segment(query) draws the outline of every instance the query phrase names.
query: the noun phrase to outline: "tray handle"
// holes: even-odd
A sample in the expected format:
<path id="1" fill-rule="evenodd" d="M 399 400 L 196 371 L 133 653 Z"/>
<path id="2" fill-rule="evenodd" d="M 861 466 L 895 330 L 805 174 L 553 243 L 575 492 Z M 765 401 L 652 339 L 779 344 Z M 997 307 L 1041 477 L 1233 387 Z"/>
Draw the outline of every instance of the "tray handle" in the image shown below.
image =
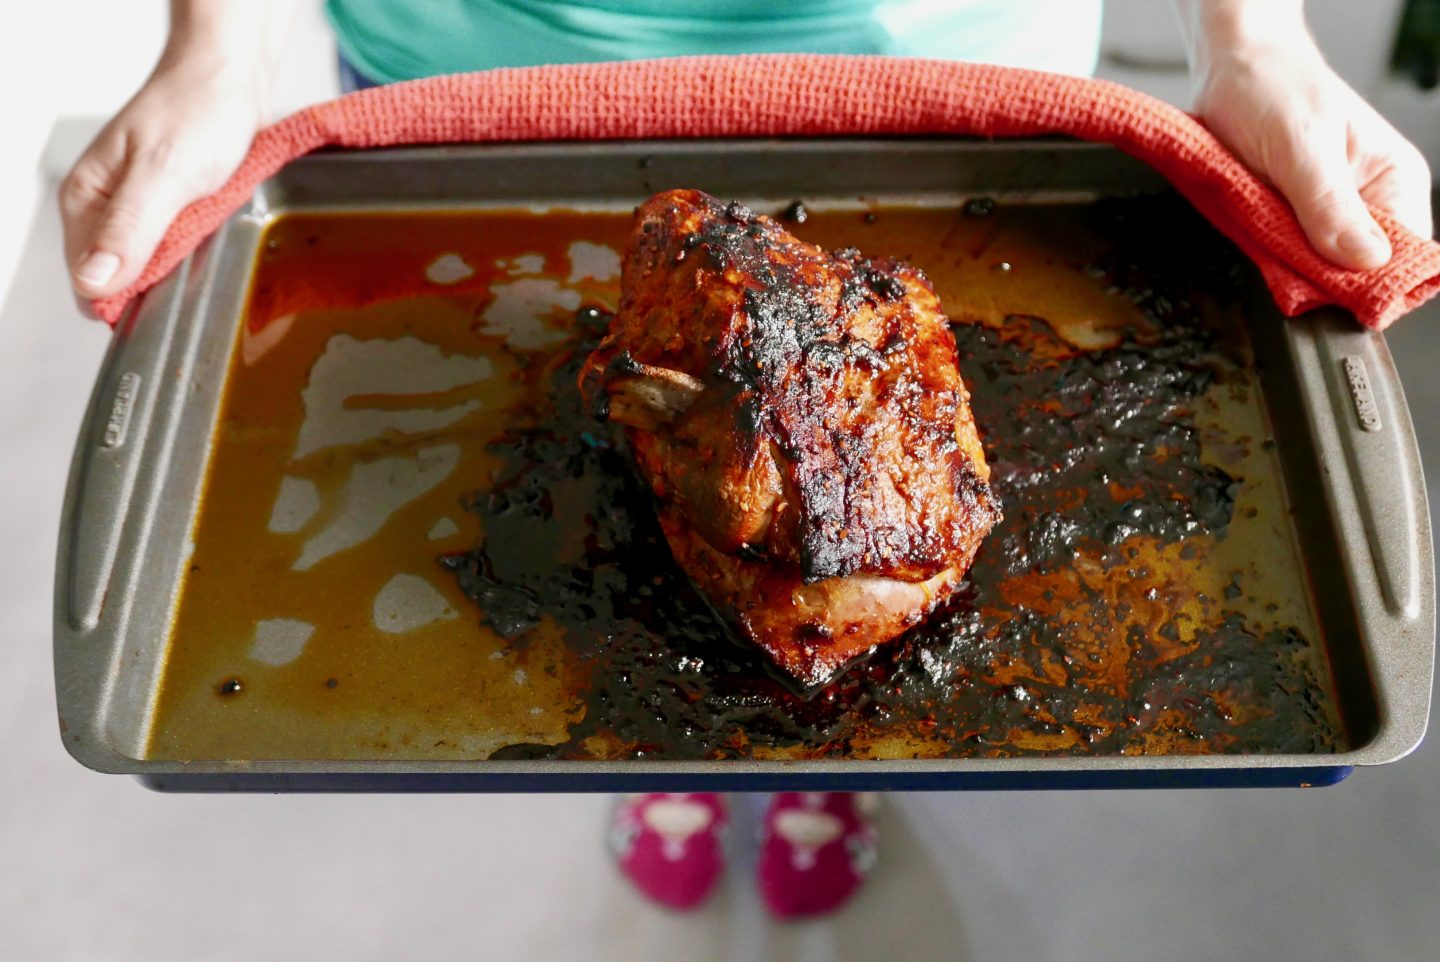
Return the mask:
<path id="1" fill-rule="evenodd" d="M 1382 334 L 1354 329 L 1319 339 L 1319 353 L 1341 446 L 1356 492 L 1356 503 L 1385 605 L 1391 613 L 1411 620 L 1421 614 L 1421 538 L 1428 538 L 1428 518 L 1422 519 L 1421 493 L 1416 490 L 1414 479 L 1420 477 L 1420 467 L 1415 461 L 1415 441 L 1398 374 Z"/>
<path id="2" fill-rule="evenodd" d="M 98 625 L 109 596 L 127 518 L 131 512 L 142 455 L 154 432 L 163 380 L 165 358 L 169 355 L 189 269 L 188 259 L 165 287 L 150 294 L 170 297 L 162 312 L 146 311 L 146 324 L 135 324 L 138 309 L 133 306 L 116 330 L 82 426 L 67 497 L 66 554 L 68 558 L 66 614 L 71 628 L 79 633 L 93 630 Z"/>

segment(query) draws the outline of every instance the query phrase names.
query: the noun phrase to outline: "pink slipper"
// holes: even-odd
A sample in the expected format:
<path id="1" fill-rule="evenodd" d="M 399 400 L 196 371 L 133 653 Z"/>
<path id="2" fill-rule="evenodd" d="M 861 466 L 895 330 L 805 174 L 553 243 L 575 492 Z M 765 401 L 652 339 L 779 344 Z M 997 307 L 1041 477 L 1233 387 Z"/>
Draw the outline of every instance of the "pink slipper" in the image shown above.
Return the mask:
<path id="1" fill-rule="evenodd" d="M 797 918 L 831 913 L 851 899 L 875 862 L 877 837 L 869 818 L 875 803 L 874 796 L 845 793 L 777 793 L 767 811 L 757 870 L 759 893 L 773 913 L 782 918 Z"/>
<path id="2" fill-rule="evenodd" d="M 654 793 L 627 797 L 622 801 L 615 814 L 610 833 L 610 845 L 624 874 L 643 895 L 655 902 L 678 910 L 696 909 L 712 891 L 724 868 L 723 834 L 728 819 L 723 799 L 715 793 Z"/>

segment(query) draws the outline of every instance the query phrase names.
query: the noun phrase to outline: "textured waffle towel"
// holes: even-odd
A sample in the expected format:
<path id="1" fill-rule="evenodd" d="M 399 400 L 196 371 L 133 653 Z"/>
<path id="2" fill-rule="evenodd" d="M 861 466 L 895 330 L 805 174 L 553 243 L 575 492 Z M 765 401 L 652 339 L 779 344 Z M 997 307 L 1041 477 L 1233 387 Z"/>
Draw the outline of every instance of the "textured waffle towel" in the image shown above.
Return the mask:
<path id="1" fill-rule="evenodd" d="M 131 288 L 94 304 L 99 315 L 114 324 L 136 296 L 157 282 L 248 199 L 257 185 L 296 157 L 325 146 L 360 148 L 452 142 L 843 135 L 961 135 L 1013 137 L 1059 134 L 1113 144 L 1153 166 L 1257 264 L 1282 311 L 1291 316 L 1328 303 L 1348 309 L 1366 326 L 1380 329 L 1440 291 L 1440 245 L 1410 231 L 1383 212 L 1371 210 L 1391 240 L 1395 254 L 1386 266 L 1372 271 L 1347 271 L 1330 264 L 1310 247 L 1288 204 L 1233 157 L 1198 121 L 1172 106 L 1114 83 L 988 65 L 879 57 L 761 55 L 530 67 L 445 76 L 365 90 L 302 111 L 260 132 L 242 165 L 219 191 L 186 207 L 168 231 L 150 262 Z"/>

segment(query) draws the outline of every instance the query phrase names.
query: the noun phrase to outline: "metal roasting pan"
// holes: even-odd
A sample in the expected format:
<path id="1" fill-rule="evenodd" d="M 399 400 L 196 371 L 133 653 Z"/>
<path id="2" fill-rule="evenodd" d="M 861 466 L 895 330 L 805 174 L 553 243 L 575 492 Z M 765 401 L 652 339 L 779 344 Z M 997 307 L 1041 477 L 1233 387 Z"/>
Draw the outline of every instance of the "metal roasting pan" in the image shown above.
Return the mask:
<path id="1" fill-rule="evenodd" d="M 316 154 L 291 164 L 257 190 L 254 200 L 123 318 L 101 369 L 76 447 L 64 505 L 56 571 L 54 656 L 59 718 L 64 744 L 77 760 L 96 771 L 135 775 L 151 788 L 168 791 L 556 791 L 679 789 L 975 789 L 1318 785 L 1338 783 L 1356 766 L 1389 764 L 1416 748 L 1426 729 L 1434 658 L 1435 586 L 1430 522 L 1420 459 L 1402 390 L 1383 335 L 1362 330 L 1343 312 L 1322 309 L 1287 322 L 1270 307 L 1249 320 L 1326 643 L 1351 749 L 1328 755 L 1137 755 L 861 761 L 248 761 L 171 762 L 144 758 L 145 742 L 219 408 L 261 233 L 273 217 L 289 211 L 549 207 L 624 210 L 658 189 L 693 184 L 752 203 L 779 205 L 797 196 L 949 204 L 977 194 L 1077 202 L 1162 188 L 1158 173 L 1111 148 L 1065 141 L 1004 142 L 897 139 L 466 146 Z"/>

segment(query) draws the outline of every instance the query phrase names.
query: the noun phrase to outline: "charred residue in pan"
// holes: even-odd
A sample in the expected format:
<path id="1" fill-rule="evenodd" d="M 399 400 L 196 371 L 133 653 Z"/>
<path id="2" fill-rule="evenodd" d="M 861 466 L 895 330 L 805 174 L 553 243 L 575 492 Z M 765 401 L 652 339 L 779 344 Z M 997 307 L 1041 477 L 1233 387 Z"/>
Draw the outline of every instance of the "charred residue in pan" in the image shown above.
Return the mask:
<path id="1" fill-rule="evenodd" d="M 603 330 L 604 312 L 583 311 L 575 340 L 534 375 L 548 385 L 490 447 L 501 467 L 469 504 L 487 534 L 475 550 L 443 558 L 487 625 L 521 648 L 535 625 L 557 624 L 582 670 L 575 675 L 584 710 L 561 745 L 509 745 L 491 757 L 794 757 L 1161 753 L 1332 752 L 1343 745 L 1318 644 L 1302 627 L 1260 619 L 1243 602 L 1247 587 L 1238 568 L 1217 579 L 1196 577 L 1232 533 L 1236 500 L 1248 480 L 1206 459 L 1206 410 L 1217 396 L 1251 390 L 1244 338 L 1207 318 L 1203 303 L 1240 304 L 1245 296 L 1244 269 L 1234 251 L 1173 198 L 1099 204 L 1090 212 L 1091 226 L 1109 241 L 1106 254 L 1082 265 L 1092 281 L 1134 304 L 1146 321 L 1099 346 L 1073 344 L 1040 316 L 957 317 L 955 335 L 998 492 L 1011 510 L 978 555 L 963 591 L 931 620 L 815 691 L 799 691 L 769 669 L 760 653 L 731 640 L 671 560 L 645 488 L 633 477 L 619 433 L 587 416 L 573 385 L 577 366 Z M 1248 451 L 1264 439 L 1239 435 L 1227 441 Z"/>
<path id="2" fill-rule="evenodd" d="M 795 691 L 753 650 L 730 640 L 670 559 L 649 499 L 613 433 L 581 411 L 573 376 L 619 296 L 614 266 L 577 253 L 620 250 L 630 219 L 620 213 L 451 211 L 289 214 L 268 228 L 228 385 L 146 755 L 158 759 L 473 759 L 489 757 L 885 757 L 1046 754 L 1327 752 L 1343 746 L 1316 616 L 1282 488 L 1279 465 L 1243 323 L 1257 286 L 1233 251 L 1178 201 L 1155 198 L 1095 207 L 985 202 L 947 207 L 831 207 L 806 197 L 805 240 L 904 260 L 926 271 L 951 316 L 1006 521 L 986 542 L 964 590 L 922 628 L 857 663 L 820 691 Z M 368 539 L 297 570 L 304 548 L 339 517 L 353 478 L 374 477 L 376 464 L 403 467 L 391 480 L 415 496 Z M 312 394 L 328 376 L 346 400 L 323 409 L 345 426 L 391 425 L 380 434 L 299 455 Z"/>

